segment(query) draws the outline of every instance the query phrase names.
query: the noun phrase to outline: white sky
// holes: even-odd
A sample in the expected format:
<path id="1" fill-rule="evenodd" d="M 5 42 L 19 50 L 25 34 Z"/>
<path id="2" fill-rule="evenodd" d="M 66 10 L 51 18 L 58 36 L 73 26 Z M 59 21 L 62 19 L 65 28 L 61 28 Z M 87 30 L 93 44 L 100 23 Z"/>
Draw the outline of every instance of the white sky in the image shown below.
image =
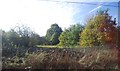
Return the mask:
<path id="1" fill-rule="evenodd" d="M 67 27 L 71 24 L 73 24 L 72 20 L 72 16 L 73 12 L 72 8 L 68 7 L 70 8 L 67 7 L 61 8 L 65 5 L 55 4 L 57 3 L 49 2 L 49 3 L 44 1 L 30 0 L 1 0 L 0 3 L 0 10 L 1 8 L 0 17 L 0 25 L 2 29 L 8 31 L 8 30 L 16 25 L 16 23 L 22 24 L 26 24 L 32 28 L 37 33 L 41 35 L 39 36 L 41 36 L 45 35 L 48 28 L 50 28 L 50 25 L 56 23 L 58 23 L 59 26 L 63 28 Z"/>
<path id="2" fill-rule="evenodd" d="M 59 3 L 43 1 L 35 0 L 0 0 L 0 28 L 1 28 L 6 31 L 10 30 L 9 29 L 14 27 L 17 23 L 22 24 L 26 24 L 37 33 L 41 36 L 44 36 L 46 33 L 47 29 L 49 29 L 51 24 L 57 23 L 61 28 L 62 26 L 62 29 L 66 28 L 70 26 L 70 24 L 76 24 L 73 21 L 73 15 L 77 12 L 75 12 L 73 7 L 71 3 L 71 5 L 67 5 L 66 3 Z M 76 1 L 80 1 L 81 0 L 74 0 Z M 86 1 L 87 0 L 83 0 L 81 1 Z M 69 1 L 71 0 L 67 0 L 65 1 Z M 61 0 L 64 1 L 66 0 Z"/>

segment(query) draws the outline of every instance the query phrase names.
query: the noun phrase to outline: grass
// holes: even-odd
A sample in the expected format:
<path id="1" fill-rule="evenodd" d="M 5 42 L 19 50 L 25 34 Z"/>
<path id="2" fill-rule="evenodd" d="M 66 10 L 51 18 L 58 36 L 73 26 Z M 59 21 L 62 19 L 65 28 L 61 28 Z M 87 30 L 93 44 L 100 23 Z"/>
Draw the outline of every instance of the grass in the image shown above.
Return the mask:
<path id="1" fill-rule="evenodd" d="M 40 48 L 42 47 L 43 48 L 59 48 L 59 47 L 55 45 L 56 46 L 50 45 L 35 45 Z"/>
<path id="2" fill-rule="evenodd" d="M 22 61 L 21 63 L 17 63 L 21 60 L 18 58 L 9 58 L 11 59 L 5 58 L 7 59 L 3 60 L 3 68 L 10 68 L 25 69 L 29 68 L 34 69 L 116 69 L 118 68 L 117 61 L 118 55 L 117 57 L 118 52 L 117 54 L 118 51 L 116 50 L 105 48 L 68 48 L 58 49 L 60 48 L 53 49 L 47 48 L 47 51 L 45 50 L 39 52 L 35 52 L 31 54 L 29 54 L 25 59 L 23 56 Z M 45 45 L 44 47 L 46 47 Z"/>
<path id="3" fill-rule="evenodd" d="M 73 46 L 63 46 L 51 45 L 36 45 L 36 47 L 41 48 L 80 48 L 80 46 L 79 45 Z"/>

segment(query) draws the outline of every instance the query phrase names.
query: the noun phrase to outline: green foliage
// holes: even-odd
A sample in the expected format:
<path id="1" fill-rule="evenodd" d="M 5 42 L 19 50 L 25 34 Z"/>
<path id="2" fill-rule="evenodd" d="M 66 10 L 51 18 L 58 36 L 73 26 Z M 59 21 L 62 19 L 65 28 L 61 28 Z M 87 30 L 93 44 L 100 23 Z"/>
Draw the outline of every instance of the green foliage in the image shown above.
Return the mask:
<path id="1" fill-rule="evenodd" d="M 75 25 L 71 25 L 68 29 L 64 29 L 66 30 L 62 32 L 59 38 L 60 42 L 58 45 L 63 46 L 73 46 L 78 44 L 79 40 L 79 33 L 81 33 L 84 27 L 81 25 L 77 24 Z"/>
<path id="2" fill-rule="evenodd" d="M 62 29 L 57 25 L 59 24 L 54 23 L 56 24 L 52 24 L 51 26 L 52 27 L 47 30 L 46 38 L 49 43 L 47 44 L 54 45 L 55 45 L 59 43 L 58 37 L 59 37 L 62 32 Z"/>
<path id="3" fill-rule="evenodd" d="M 2 33 L 3 43 L 2 41 L 3 46 L 7 46 L 20 47 L 28 47 L 38 45 L 40 41 L 38 40 L 40 40 L 39 37 L 40 39 L 39 35 L 32 31 L 31 31 L 29 27 L 25 26 L 16 26 L 15 28 L 10 30 L 10 31 L 7 32 L 3 31 Z"/>
<path id="4" fill-rule="evenodd" d="M 19 45 L 18 44 L 19 35 L 12 29 L 11 30 L 7 32 L 3 31 L 2 34 L 2 39 L 3 37 L 2 42 L 3 46 L 6 45 L 10 45 L 8 46 L 13 45 L 11 46 L 15 45 Z"/>
<path id="5" fill-rule="evenodd" d="M 42 37 L 40 37 L 40 42 L 39 40 L 40 43 L 38 44 L 42 45 L 46 45 L 50 43 L 49 42 L 44 36 Z"/>
<path id="6" fill-rule="evenodd" d="M 36 33 L 32 34 L 29 38 L 29 46 L 32 46 L 37 45 L 41 43 L 40 40 L 40 36 L 37 34 Z"/>

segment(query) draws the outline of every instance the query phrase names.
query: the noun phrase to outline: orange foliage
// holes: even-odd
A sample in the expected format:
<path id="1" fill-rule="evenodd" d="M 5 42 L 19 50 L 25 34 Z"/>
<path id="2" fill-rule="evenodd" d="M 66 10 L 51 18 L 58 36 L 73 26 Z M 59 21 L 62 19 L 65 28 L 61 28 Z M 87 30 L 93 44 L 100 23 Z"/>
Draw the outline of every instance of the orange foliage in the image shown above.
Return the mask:
<path id="1" fill-rule="evenodd" d="M 116 23 L 114 19 L 114 21 L 111 20 L 110 16 L 106 15 L 104 15 L 105 19 L 104 18 L 104 22 L 101 23 L 99 29 L 100 32 L 102 37 L 101 40 L 102 38 L 102 42 L 104 42 L 106 44 L 111 46 L 112 44 L 112 46 L 115 45 L 116 45 L 117 37 L 117 28 L 115 27 Z"/>

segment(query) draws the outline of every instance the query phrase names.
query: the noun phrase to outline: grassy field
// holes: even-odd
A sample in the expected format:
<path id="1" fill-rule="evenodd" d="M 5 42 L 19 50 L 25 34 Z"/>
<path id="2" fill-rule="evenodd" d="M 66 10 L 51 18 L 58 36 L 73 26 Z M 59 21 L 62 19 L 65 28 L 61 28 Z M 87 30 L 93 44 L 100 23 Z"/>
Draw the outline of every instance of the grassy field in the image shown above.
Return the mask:
<path id="1" fill-rule="evenodd" d="M 116 49 L 100 48 L 61 48 L 63 49 L 59 48 L 53 47 L 55 48 L 49 47 L 50 48 L 45 48 L 42 46 L 44 48 L 38 48 L 38 51 L 36 51 L 32 53 L 25 54 L 25 56 L 21 57 L 17 56 L 9 57 L 4 57 L 2 58 L 3 64 L 2 64 L 3 69 L 118 69 L 118 51 Z"/>
<path id="2" fill-rule="evenodd" d="M 79 44 L 78 46 L 63 46 L 51 45 L 36 45 L 36 47 L 41 48 L 80 48 Z M 84 46 L 84 48 L 85 48 L 85 47 Z"/>
<path id="3" fill-rule="evenodd" d="M 35 45 L 40 48 L 42 47 L 43 48 L 61 48 L 57 46 L 55 45 L 56 46 L 51 45 Z"/>

